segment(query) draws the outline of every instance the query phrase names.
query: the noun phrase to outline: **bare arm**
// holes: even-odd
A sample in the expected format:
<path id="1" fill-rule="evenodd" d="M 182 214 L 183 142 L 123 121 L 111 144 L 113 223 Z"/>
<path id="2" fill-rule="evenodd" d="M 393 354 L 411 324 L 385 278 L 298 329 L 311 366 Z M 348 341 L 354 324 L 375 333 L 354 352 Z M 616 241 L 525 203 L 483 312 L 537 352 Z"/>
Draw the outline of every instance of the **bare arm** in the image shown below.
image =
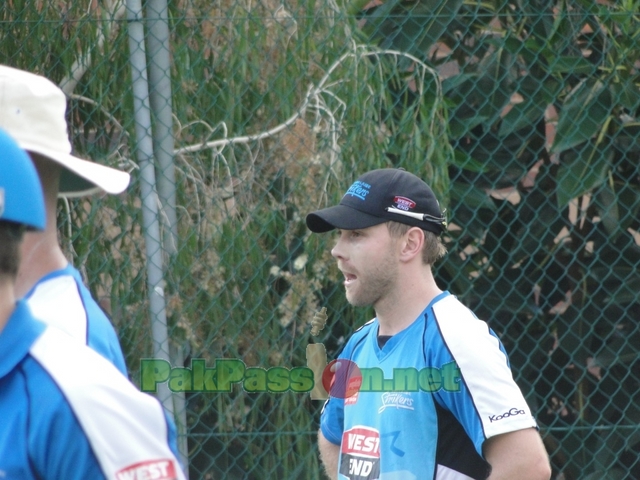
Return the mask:
<path id="1" fill-rule="evenodd" d="M 327 476 L 331 479 L 337 479 L 338 466 L 338 462 L 340 447 L 332 443 L 325 438 L 321 431 L 318 432 L 318 446 L 321 460 L 324 466 Z"/>
<path id="2" fill-rule="evenodd" d="M 551 470 L 547 453 L 539 434 L 534 428 L 528 428 L 495 436 L 487 440 L 484 447 L 485 457 L 492 469 L 489 480 L 501 480 L 505 479 L 516 480 L 548 480 L 551 476 Z"/>

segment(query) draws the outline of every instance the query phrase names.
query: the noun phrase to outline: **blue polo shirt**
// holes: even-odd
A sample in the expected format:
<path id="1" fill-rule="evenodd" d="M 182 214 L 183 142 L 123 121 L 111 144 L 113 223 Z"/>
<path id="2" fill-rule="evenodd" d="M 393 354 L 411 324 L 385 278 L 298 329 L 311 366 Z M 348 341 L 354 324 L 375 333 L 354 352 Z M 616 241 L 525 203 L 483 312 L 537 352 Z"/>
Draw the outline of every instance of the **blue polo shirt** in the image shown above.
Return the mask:
<path id="1" fill-rule="evenodd" d="M 330 397 L 321 414 L 321 429 L 325 438 L 340 447 L 339 466 L 339 479 L 361 480 L 365 479 L 398 480 L 445 478 L 452 480 L 485 479 L 490 468 L 483 457 L 482 447 L 486 439 L 499 434 L 537 426 L 528 406 L 511 373 L 507 356 L 501 343 L 485 322 L 479 320 L 451 294 L 444 292 L 435 298 L 410 326 L 393 336 L 380 348 L 377 340 L 379 324 L 377 318 L 366 324 L 351 337 L 339 357 L 355 363 L 362 373 L 362 385 L 356 394 L 346 399 Z"/>
<path id="2" fill-rule="evenodd" d="M 111 322 L 105 313 L 100 307 L 84 284 L 79 271 L 70 264 L 65 268 L 48 273 L 38 281 L 25 297 L 34 316 L 45 323 L 59 328 L 90 347 L 110 361 L 126 376 L 128 375 L 124 356 L 117 335 Z"/>
<path id="3" fill-rule="evenodd" d="M 140 392 L 104 358 L 60 330 L 49 327 L 34 318 L 25 302 L 20 300 L 0 335 L 0 453 L 0 478 L 15 479 L 101 479 L 152 478 L 158 480 L 171 480 L 185 478 L 178 464 L 174 424 L 167 421 L 161 405 L 155 398 Z"/>

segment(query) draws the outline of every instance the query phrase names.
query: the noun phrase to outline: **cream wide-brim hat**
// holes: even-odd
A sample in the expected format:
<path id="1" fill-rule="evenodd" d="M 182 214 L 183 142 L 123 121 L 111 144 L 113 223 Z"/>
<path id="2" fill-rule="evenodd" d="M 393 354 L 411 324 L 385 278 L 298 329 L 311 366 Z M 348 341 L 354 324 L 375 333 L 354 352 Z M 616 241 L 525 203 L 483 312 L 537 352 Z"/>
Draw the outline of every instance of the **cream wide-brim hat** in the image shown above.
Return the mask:
<path id="1" fill-rule="evenodd" d="M 63 92 L 53 83 L 44 77 L 10 67 L 0 65 L 0 128 L 4 129 L 25 150 L 45 157 L 63 166 L 59 195 L 67 197 L 78 197 L 102 191 L 111 194 L 122 193 L 130 183 L 130 177 L 128 173 L 71 155 L 71 146 L 68 135 L 65 116 L 67 104 L 67 100 Z"/>

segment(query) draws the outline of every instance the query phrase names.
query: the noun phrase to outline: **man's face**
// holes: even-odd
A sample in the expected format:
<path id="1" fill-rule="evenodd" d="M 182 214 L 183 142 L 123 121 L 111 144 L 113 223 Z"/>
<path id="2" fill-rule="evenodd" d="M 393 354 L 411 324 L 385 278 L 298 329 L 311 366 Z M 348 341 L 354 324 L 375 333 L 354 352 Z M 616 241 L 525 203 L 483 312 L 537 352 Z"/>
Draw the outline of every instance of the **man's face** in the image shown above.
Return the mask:
<path id="1" fill-rule="evenodd" d="M 344 284 L 347 299 L 353 306 L 374 306 L 386 297 L 392 293 L 397 283 L 398 271 L 397 239 L 392 238 L 385 223 L 368 228 L 357 230 L 339 230 L 337 242 L 331 252 L 338 262 L 338 266 L 345 278 Z"/>

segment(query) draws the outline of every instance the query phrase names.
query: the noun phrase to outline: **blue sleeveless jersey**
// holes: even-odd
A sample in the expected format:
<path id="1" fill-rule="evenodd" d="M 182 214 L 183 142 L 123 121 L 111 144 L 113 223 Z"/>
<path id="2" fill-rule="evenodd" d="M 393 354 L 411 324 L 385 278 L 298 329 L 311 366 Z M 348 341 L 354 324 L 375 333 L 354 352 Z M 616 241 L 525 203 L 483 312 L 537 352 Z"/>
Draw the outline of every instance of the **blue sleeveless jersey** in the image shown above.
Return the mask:
<path id="1" fill-rule="evenodd" d="M 339 358 L 356 362 L 362 374 L 362 384 L 358 393 L 346 399 L 330 397 L 321 414 L 321 430 L 326 439 L 340 447 L 339 479 L 379 479 L 383 480 L 438 479 L 457 480 L 486 478 L 490 468 L 481 455 L 484 440 L 499 434 L 537 426 L 528 406 L 511 373 L 506 352 L 494 332 L 451 294 L 444 292 L 433 300 L 418 318 L 406 329 L 393 336 L 380 349 L 377 341 L 378 319 L 368 322 L 350 338 Z"/>

